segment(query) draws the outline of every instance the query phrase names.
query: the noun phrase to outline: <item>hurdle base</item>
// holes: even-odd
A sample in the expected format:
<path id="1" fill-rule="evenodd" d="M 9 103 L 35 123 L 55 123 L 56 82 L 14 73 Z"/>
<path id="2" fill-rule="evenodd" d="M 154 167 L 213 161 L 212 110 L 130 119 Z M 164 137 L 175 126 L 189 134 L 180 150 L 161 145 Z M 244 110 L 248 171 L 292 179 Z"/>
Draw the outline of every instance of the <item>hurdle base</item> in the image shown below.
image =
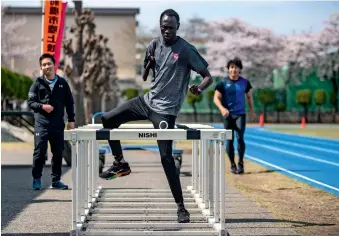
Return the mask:
<path id="1" fill-rule="evenodd" d="M 76 230 L 72 230 L 70 233 L 71 236 L 76 236 L 83 235 L 83 230 L 86 230 L 87 226 L 87 223 L 86 223 L 90 217 L 91 213 L 91 209 L 97 205 L 97 202 L 100 195 L 102 191 L 102 186 L 97 186 L 99 187 L 95 190 L 94 197 L 92 197 L 91 202 L 88 203 L 88 208 L 85 208 L 83 214 L 81 214 L 80 218 L 80 222 L 77 223 L 77 228 Z"/>
<path id="2" fill-rule="evenodd" d="M 79 231 L 77 230 L 71 230 L 70 232 L 70 236 L 78 236 L 79 235 Z"/>
<path id="3" fill-rule="evenodd" d="M 80 236 L 82 232 L 83 224 L 77 224 L 76 229 L 70 231 L 70 236 Z"/>
<path id="4" fill-rule="evenodd" d="M 213 228 L 218 232 L 218 236 L 230 236 L 226 229 L 221 229 L 221 223 L 217 223 L 215 218 L 211 216 L 210 210 L 208 208 L 201 198 L 199 193 L 197 193 L 197 191 L 193 189 L 193 186 L 187 186 L 187 188 L 191 193 L 197 204 L 202 213 L 205 217 L 208 222 L 213 224 Z"/>

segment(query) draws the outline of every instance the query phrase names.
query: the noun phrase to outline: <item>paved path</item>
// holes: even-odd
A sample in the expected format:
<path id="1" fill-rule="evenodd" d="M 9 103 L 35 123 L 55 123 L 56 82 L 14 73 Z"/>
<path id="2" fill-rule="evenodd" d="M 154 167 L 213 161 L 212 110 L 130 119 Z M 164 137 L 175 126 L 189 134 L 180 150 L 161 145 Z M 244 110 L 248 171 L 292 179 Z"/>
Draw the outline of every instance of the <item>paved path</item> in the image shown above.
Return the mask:
<path id="1" fill-rule="evenodd" d="M 62 191 L 49 189 L 50 183 L 50 173 L 51 169 L 48 162 L 44 170 L 43 183 L 43 191 L 35 191 L 31 190 L 31 153 L 23 152 L 2 152 L 2 192 L 1 207 L 2 205 L 1 217 L 2 235 L 35 236 L 64 236 L 68 235 L 71 228 L 71 190 Z M 233 189 L 226 187 L 226 227 L 231 236 L 236 235 L 298 235 L 291 228 L 289 222 L 282 222 L 272 217 L 269 212 L 259 206 L 254 202 Z M 103 187 L 116 188 L 168 188 L 168 184 L 162 169 L 161 163 L 158 154 L 145 151 L 125 151 L 126 160 L 130 162 L 132 169 L 131 175 L 111 181 L 101 181 Z M 184 188 L 191 184 L 191 160 L 190 156 L 184 156 L 184 163 L 182 168 L 181 181 Z M 63 168 L 63 181 L 71 186 L 71 169 L 65 166 Z M 108 156 L 106 165 L 112 162 L 112 158 Z"/>

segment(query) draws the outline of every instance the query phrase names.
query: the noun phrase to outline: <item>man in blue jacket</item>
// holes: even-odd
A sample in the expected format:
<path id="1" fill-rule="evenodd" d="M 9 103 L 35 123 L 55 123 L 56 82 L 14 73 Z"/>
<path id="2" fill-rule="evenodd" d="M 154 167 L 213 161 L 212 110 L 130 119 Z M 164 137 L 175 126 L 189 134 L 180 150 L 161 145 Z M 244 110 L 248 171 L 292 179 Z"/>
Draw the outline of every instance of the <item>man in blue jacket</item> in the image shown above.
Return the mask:
<path id="1" fill-rule="evenodd" d="M 58 76 L 55 72 L 55 60 L 53 56 L 49 54 L 43 54 L 39 59 L 40 67 L 43 73 L 43 75 L 37 78 L 35 82 L 31 85 L 28 96 L 28 105 L 34 112 L 35 123 L 34 138 L 33 169 L 32 167 L 33 185 L 33 189 L 37 190 L 41 190 L 41 179 L 43 167 L 45 161 L 45 157 L 47 153 L 48 141 L 50 142 L 51 150 L 53 155 L 52 160 L 52 187 L 59 189 L 68 189 L 68 186 L 64 184 L 60 181 L 61 176 L 62 156 L 64 145 L 64 130 L 65 126 L 64 117 L 64 112 L 65 106 L 68 117 L 68 122 L 67 129 L 74 129 L 75 114 L 74 113 L 74 100 L 69 86 L 65 79 Z"/>

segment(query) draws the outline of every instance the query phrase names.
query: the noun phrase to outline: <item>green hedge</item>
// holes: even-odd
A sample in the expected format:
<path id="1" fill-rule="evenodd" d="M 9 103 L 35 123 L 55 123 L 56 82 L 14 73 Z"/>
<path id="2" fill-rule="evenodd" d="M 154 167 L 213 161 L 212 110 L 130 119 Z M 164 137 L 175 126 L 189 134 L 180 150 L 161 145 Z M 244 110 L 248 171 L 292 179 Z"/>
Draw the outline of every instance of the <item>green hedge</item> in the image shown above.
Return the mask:
<path id="1" fill-rule="evenodd" d="M 29 89 L 33 82 L 33 80 L 29 77 L 25 75 L 14 72 L 10 70 L 5 67 L 1 67 L 1 88 L 2 98 L 15 99 L 20 99 L 25 100 L 29 97 L 28 96 Z"/>

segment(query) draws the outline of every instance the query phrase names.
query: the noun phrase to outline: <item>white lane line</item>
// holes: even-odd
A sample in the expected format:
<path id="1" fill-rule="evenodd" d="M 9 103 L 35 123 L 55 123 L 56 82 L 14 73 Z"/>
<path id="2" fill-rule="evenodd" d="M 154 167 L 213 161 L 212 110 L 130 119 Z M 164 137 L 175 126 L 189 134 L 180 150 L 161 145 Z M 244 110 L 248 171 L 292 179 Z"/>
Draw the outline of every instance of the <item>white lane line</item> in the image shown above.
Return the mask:
<path id="1" fill-rule="evenodd" d="M 338 166 L 339 168 L 339 163 L 335 163 L 330 161 L 328 161 L 313 157 L 306 155 L 300 154 L 295 152 L 287 151 L 283 149 L 272 147 L 268 145 L 265 145 L 254 142 L 248 141 L 246 141 L 246 144 L 250 144 L 254 146 L 261 147 L 269 149 L 280 152 L 291 155 L 296 156 L 302 158 L 311 160 L 324 163 L 335 166 Z"/>
<path id="2" fill-rule="evenodd" d="M 265 138 L 255 135 L 250 135 L 246 134 L 245 137 L 250 137 L 256 139 L 273 142 L 278 143 L 292 145 L 290 146 L 302 147 L 315 150 L 327 152 L 337 154 L 339 154 L 339 151 L 335 151 L 330 149 L 322 148 L 308 145 L 300 144 L 295 143 L 286 141 L 282 141 L 272 138 Z M 338 148 L 339 150 L 339 147 Z"/>
<path id="3" fill-rule="evenodd" d="M 287 137 L 298 138 L 306 138 L 308 142 L 316 142 L 318 145 L 320 142 L 326 144 L 324 145 L 329 145 L 337 147 L 339 146 L 339 140 L 337 139 L 333 139 L 321 137 L 316 136 L 304 135 L 292 133 L 276 131 L 268 130 L 264 128 L 265 129 L 257 129 L 257 131 L 259 131 L 274 134 L 279 135 L 283 135 Z"/>
<path id="4" fill-rule="evenodd" d="M 288 170 L 278 166 L 262 160 L 252 156 L 245 154 L 245 157 L 249 159 L 263 164 L 274 168 L 285 172 L 298 177 L 309 181 L 320 185 L 331 189 L 339 192 L 339 189 L 337 188 L 326 184 L 310 178 Z"/>

